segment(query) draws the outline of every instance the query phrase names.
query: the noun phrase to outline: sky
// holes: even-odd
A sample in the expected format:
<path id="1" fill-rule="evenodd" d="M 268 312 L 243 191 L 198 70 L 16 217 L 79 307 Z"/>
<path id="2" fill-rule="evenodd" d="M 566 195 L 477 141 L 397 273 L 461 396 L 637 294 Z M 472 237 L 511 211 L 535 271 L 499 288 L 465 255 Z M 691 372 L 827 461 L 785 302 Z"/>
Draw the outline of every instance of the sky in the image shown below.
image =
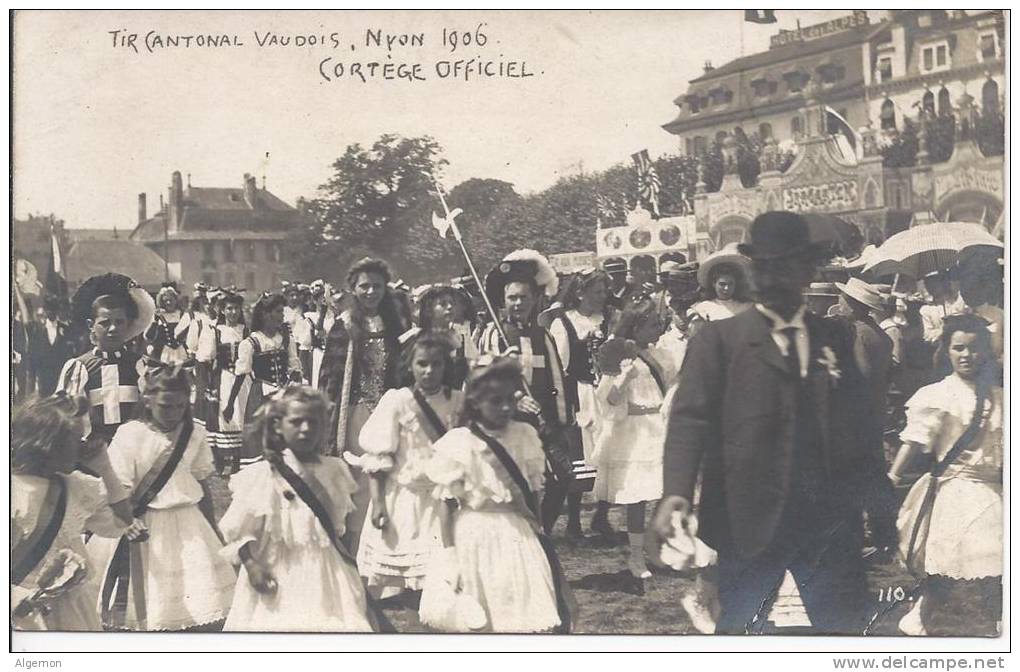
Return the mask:
<path id="1" fill-rule="evenodd" d="M 177 169 L 197 187 L 242 187 L 244 172 L 266 177 L 267 189 L 292 204 L 300 197 L 312 197 L 331 174 L 330 166 L 351 142 L 369 145 L 383 133 L 436 138 L 449 165 L 441 178 L 447 189 L 470 177 L 504 179 L 524 194 L 546 188 L 563 175 L 603 170 L 644 148 L 654 157 L 678 151 L 675 139 L 660 127 L 677 115 L 673 101 L 709 60 L 717 66 L 735 58 L 765 50 L 777 29 L 824 22 L 848 11 L 777 10 L 778 24 L 764 25 L 743 22 L 743 11 L 428 11 L 327 12 L 213 11 L 18 12 L 14 20 L 14 216 L 53 213 L 71 228 L 133 228 L 137 221 L 137 193 L 146 192 L 151 216 Z M 160 35 L 229 35 L 243 46 L 213 47 L 145 47 L 145 34 Z M 423 81 L 350 77 L 351 63 L 419 64 Z M 456 60 L 492 61 L 491 73 L 511 62 L 530 77 L 440 77 Z M 474 35 L 480 24 L 485 45 L 443 45 L 443 32 Z M 383 46 L 366 45 L 368 31 L 382 31 Z M 424 35 L 422 42 L 401 46 L 399 35 Z M 314 36 L 323 44 L 294 46 L 298 36 Z M 292 37 L 289 46 L 272 45 L 270 34 Z M 329 80 L 320 75 L 320 62 L 327 58 Z M 344 76 L 336 78 L 331 68 L 342 63 Z M 135 51 L 125 38 L 136 33 Z M 388 49 L 385 35 L 397 38 Z"/>

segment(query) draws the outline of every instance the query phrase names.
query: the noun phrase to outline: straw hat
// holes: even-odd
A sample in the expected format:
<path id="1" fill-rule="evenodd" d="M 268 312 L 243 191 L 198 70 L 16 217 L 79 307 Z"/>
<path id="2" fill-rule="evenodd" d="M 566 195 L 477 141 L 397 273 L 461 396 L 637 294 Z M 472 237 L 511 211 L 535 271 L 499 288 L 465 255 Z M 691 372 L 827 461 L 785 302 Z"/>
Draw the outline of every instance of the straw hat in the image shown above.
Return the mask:
<path id="1" fill-rule="evenodd" d="M 836 283 L 828 282 L 812 282 L 809 286 L 803 293 L 804 296 L 820 296 L 839 297 L 839 291 Z"/>
<path id="2" fill-rule="evenodd" d="M 746 281 L 749 267 L 750 259 L 740 252 L 737 243 L 731 243 L 706 258 L 697 269 L 698 284 L 708 290 L 709 280 L 714 269 L 723 264 L 728 264 L 734 267 L 738 273 L 742 274 Z"/>
<path id="3" fill-rule="evenodd" d="M 846 296 L 876 311 L 886 311 L 886 301 L 876 287 L 857 278 L 851 278 L 847 283 L 835 283 L 836 287 Z"/>

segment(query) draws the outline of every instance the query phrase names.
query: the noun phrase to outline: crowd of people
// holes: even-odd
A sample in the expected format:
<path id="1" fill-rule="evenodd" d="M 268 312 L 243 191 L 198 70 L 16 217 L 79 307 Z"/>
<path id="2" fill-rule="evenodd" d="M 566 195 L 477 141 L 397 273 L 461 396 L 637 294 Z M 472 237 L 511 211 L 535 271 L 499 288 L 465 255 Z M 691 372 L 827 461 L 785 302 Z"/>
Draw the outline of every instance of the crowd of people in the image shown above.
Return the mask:
<path id="1" fill-rule="evenodd" d="M 560 528 L 573 545 L 592 533 L 612 543 L 611 507 L 623 506 L 628 544 L 626 571 L 642 582 L 656 569 L 712 566 L 696 596 L 678 596 L 699 631 L 726 633 L 761 632 L 779 582 L 792 573 L 814 629 L 824 633 L 862 634 L 871 615 L 864 565 L 865 546 L 899 550 L 923 593 L 900 625 L 906 634 L 942 634 L 940 618 L 960 600 L 985 599 L 989 623 L 974 623 L 984 634 L 998 628 L 1002 565 L 1002 339 L 1001 278 L 994 260 L 946 269 L 910 287 L 819 275 L 828 249 L 810 241 L 805 220 L 791 212 L 771 212 L 753 221 L 747 242 L 722 249 L 698 263 L 676 254 L 654 273 L 632 273 L 618 260 L 560 277 L 538 251 L 515 250 L 485 274 L 412 288 L 394 277 L 384 260 L 366 258 L 351 266 L 344 285 L 290 283 L 252 298 L 239 289 L 196 285 L 189 301 L 171 284 L 152 296 L 123 276 L 108 274 L 85 281 L 67 306 L 48 298 L 37 319 L 25 324 L 27 357 L 15 353 L 18 402 L 12 418 L 12 622 L 19 629 L 84 630 L 391 631 L 379 603 L 407 591 L 420 593 L 419 620 L 432 631 L 571 632 L 577 608 L 551 538 Z M 214 475 L 229 483 L 230 505 L 217 517 L 209 486 Z"/>

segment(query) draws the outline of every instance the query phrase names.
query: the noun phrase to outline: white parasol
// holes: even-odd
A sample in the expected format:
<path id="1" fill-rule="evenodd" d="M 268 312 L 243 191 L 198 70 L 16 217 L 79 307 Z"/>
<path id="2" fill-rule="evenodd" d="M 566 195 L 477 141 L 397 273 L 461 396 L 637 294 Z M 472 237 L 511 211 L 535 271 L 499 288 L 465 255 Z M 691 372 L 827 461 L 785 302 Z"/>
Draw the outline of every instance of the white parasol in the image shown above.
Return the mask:
<path id="1" fill-rule="evenodd" d="M 936 222 L 910 228 L 889 238 L 872 253 L 864 271 L 875 277 L 897 274 L 919 279 L 929 274 L 949 269 L 956 265 L 961 251 L 968 248 L 979 247 L 1003 248 L 1003 243 L 980 225 L 967 222 Z"/>

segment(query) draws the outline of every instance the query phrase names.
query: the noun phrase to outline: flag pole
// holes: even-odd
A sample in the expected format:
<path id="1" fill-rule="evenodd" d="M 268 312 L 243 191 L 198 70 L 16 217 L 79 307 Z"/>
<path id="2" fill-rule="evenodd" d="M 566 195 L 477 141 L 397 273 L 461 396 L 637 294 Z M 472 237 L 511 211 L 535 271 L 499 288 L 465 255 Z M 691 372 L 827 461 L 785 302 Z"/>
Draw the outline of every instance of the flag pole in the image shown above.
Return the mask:
<path id="1" fill-rule="evenodd" d="M 450 225 L 468 266 L 470 272 L 479 289 L 485 305 L 493 321 L 494 326 L 503 343 L 504 348 L 509 347 L 509 341 L 503 329 L 498 316 L 489 298 L 484 285 L 467 250 L 458 227 L 454 219 L 450 217 L 450 210 L 445 199 L 443 190 L 435 176 L 430 174 L 438 196 L 443 207 L 446 218 Z"/>

